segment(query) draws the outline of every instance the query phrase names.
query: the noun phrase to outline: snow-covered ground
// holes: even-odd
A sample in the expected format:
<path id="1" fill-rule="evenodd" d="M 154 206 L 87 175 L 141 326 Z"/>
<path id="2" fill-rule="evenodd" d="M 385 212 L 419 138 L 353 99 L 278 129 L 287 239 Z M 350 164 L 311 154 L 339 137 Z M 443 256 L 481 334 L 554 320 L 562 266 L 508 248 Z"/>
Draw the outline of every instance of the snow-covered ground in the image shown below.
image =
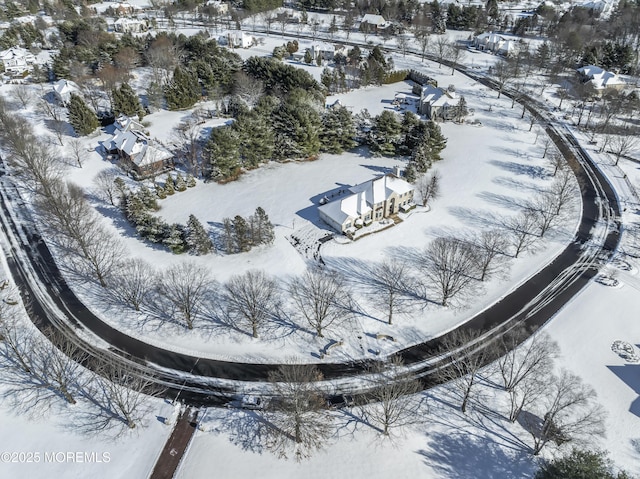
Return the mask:
<path id="1" fill-rule="evenodd" d="M 447 397 L 442 387 L 424 394 L 429 405 L 424 422 L 404 430 L 393 442 L 381 440 L 379 434 L 350 416 L 337 412 L 334 421 L 338 430 L 325 449 L 303 463 L 276 459 L 251 437 L 253 422 L 241 416 L 247 413 L 225 410 L 209 410 L 179 472 L 180 479 L 208 477 L 214 470 L 219 477 L 343 477 L 362 478 L 391 477 L 442 478 L 531 477 L 536 463 L 524 450 L 527 436 L 519 426 L 489 421 L 473 411 L 466 419 L 437 398 Z M 322 249 L 323 258 L 335 266 L 356 260 L 381 259 L 400 241 L 408 248 L 417 247 L 435 235 L 468 227 L 481 228 L 485 211 L 501 216 L 513 212 L 507 201 L 527 199 L 531 190 L 545 184 L 545 165 L 540 159 L 542 145 L 528 129 L 528 120 L 519 120 L 520 110 L 510 110 L 510 100 L 497 100 L 493 93 L 432 63 L 395 56 L 397 67 L 414 65 L 432 72 L 443 86 L 455 84 L 483 126 L 445 124 L 442 129 L 450 141 L 437 168 L 443 179 L 443 194 L 429 213 L 416 212 L 400 225 L 350 244 L 331 243 Z M 244 175 L 238 182 L 226 185 L 202 184 L 163 202 L 160 215 L 169 221 L 183 221 L 192 212 L 204 223 L 219 223 L 224 216 L 249 213 L 262 205 L 276 225 L 276 245 L 241 255 L 207 257 L 207 262 L 219 282 L 246 269 L 261 268 L 284 279 L 302 271 L 307 263 L 285 238 L 294 231 L 312 232 L 318 225 L 313 201 L 339 185 L 358 183 L 400 162 L 355 153 L 339 157 L 327 155 L 315 162 L 267 166 Z M 611 452 L 612 459 L 633 474 L 640 475 L 640 382 L 637 364 L 629 362 L 610 349 L 615 340 L 627 341 L 640 355 L 640 322 L 636 321 L 640 294 L 639 260 L 629 257 L 605 270 L 620 283 L 616 288 L 593 282 L 544 327 L 561 346 L 560 365 L 581 376 L 585 382 L 595 388 L 607 412 L 607 437 L 596 445 Z M 0 463 L 0 477 L 146 477 L 170 430 L 156 418 L 171 414 L 170 406 L 159 401 L 147 427 L 123 438 L 87 437 L 68 429 L 64 415 L 28 418 L 16 414 L 0 403 L 0 452 L 56 452 L 109 453 L 109 462 L 28 464 Z M 193 351 L 204 355 L 271 360 L 297 353 L 305 357 L 319 346 L 303 334 L 286 342 L 275 337 L 258 342 L 242 337 L 208 335 L 167 328 L 156 332 L 126 325 L 137 318 L 123 315 L 117 326 L 175 349 Z M 428 322 L 410 314 L 398 319 L 392 333 L 407 344 L 416 332 L 424 338 L 450 328 L 501 296 L 551 258 L 572 235 L 573 222 L 544 243 L 544 248 L 513 263 L 508 281 L 493 281 L 473 304 L 464 310 L 428 310 Z M 592 152 L 621 194 L 625 208 L 624 223 L 637 222 L 639 205 L 628 186 L 640 184 L 640 165 L 623 159 L 616 169 L 610 157 Z M 399 84 L 364 90 L 341 96 L 344 103 L 355 112 L 366 106 L 373 115 L 389 107 L 395 93 L 407 90 Z M 118 227 L 131 252 L 161 266 L 182 259 L 140 243 L 126 227 Z M 71 166 L 68 177 L 86 186 L 101 169 L 112 166 L 92 152 L 81 169 Z M 185 113 L 162 112 L 148 117 L 153 136 L 164 140 Z M 366 304 L 373 317 L 362 320 L 360 326 L 367 332 L 387 332 L 378 311 Z M 469 54 L 466 62 L 485 69 L 496 60 L 491 54 Z M 273 44 L 245 51 L 256 55 L 261 48 L 269 52 L 283 40 L 271 33 Z M 98 312 L 102 307 L 90 298 L 93 291 L 74 286 Z M 102 134 L 87 140 L 89 148 L 107 135 Z M 37 128 L 44 128 L 35 114 L 27 110 Z M 307 66 L 317 79 L 322 68 Z M 357 349 L 348 347 L 340 354 L 355 354 Z M 2 84 L 0 92 L 5 93 L 11 86 Z M 550 91 L 544 98 L 557 102 Z"/>

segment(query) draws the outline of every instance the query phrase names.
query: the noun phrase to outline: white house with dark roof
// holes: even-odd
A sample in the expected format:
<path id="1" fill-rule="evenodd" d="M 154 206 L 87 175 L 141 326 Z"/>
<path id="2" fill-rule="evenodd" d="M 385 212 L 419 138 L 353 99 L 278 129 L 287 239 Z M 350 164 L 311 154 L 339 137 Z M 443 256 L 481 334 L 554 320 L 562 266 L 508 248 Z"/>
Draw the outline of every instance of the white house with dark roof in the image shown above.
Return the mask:
<path id="1" fill-rule="evenodd" d="M 414 187 L 394 174 L 387 174 L 348 188 L 348 194 L 333 201 L 328 202 L 318 207 L 319 216 L 323 221 L 336 230 L 342 233 L 352 233 L 358 228 L 394 215 L 401 211 L 408 211 L 413 204 Z"/>
<path id="2" fill-rule="evenodd" d="M 600 93 L 608 89 L 623 90 L 627 83 L 617 74 L 613 72 L 607 71 L 599 67 L 592 65 L 588 65 L 577 69 L 577 73 L 580 79 L 584 83 L 590 83 L 595 90 Z"/>
<path id="3" fill-rule="evenodd" d="M 5 72 L 12 74 L 19 74 L 27 71 L 31 71 L 33 66 L 36 62 L 36 57 L 29 51 L 20 47 L 13 47 L 0 52 L 0 61 L 2 62 Z"/>

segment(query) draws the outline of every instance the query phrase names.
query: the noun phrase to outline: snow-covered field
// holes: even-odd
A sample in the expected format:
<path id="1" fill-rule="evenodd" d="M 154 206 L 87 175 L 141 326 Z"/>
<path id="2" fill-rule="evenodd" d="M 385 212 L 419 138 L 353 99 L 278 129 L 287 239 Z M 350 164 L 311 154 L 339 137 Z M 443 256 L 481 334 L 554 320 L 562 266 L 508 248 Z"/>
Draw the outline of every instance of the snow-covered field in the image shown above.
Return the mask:
<path id="1" fill-rule="evenodd" d="M 531 478 L 536 461 L 526 453 L 526 435 L 518 425 L 480 415 L 475 409 L 465 418 L 446 402 L 446 390 L 441 388 L 422 394 L 429 406 L 421 423 L 405 429 L 391 441 L 381 439 L 378 433 L 345 413 L 335 413 L 336 432 L 322 451 L 302 463 L 280 460 L 265 450 L 252 434 L 250 413 L 226 410 L 209 410 L 177 475 L 182 479 L 215 476 L 224 477 L 331 477 L 370 478 L 385 477 L 448 478 Z M 398 247 L 418 248 L 437 235 L 468 228 L 483 229 L 488 212 L 500 218 L 513 213 L 513 202 L 529 198 L 534 190 L 548 184 L 549 167 L 541 159 L 542 144 L 510 102 L 459 76 L 427 62 L 396 56 L 396 65 L 427 68 L 443 86 L 455 84 L 483 126 L 445 124 L 442 131 L 450 139 L 442 162 L 435 167 L 442 174 L 442 195 L 428 212 L 416 211 L 401 224 L 350 244 L 329 243 L 322 250 L 323 259 L 335 268 L 360 260 L 380 260 Z M 341 156 L 324 155 L 316 162 L 267 165 L 228 185 L 202 184 L 163 202 L 159 214 L 169 221 L 183 221 L 193 212 L 206 225 L 215 226 L 226 216 L 251 214 L 256 206 L 263 206 L 276 226 L 276 244 L 241 255 L 212 255 L 204 259 L 218 281 L 224 281 L 234 274 L 258 267 L 284 280 L 305 270 L 306 260 L 285 238 L 295 231 L 311 235 L 320 227 L 315 210 L 317 199 L 341 185 L 358 183 L 395 166 L 400 160 L 371 157 L 359 151 Z M 619 282 L 616 288 L 593 282 L 544 328 L 561 346 L 560 365 L 579 375 L 594 388 L 607 412 L 607 437 L 595 445 L 610 452 L 613 460 L 633 474 L 640 475 L 640 365 L 627 361 L 610 349 L 616 339 L 631 343 L 640 355 L 640 325 L 637 315 L 640 293 L 639 260 L 628 257 L 605 271 Z M 64 414 L 29 418 L 17 415 L 0 403 L 0 451 L 49 453 L 54 452 L 108 453 L 109 462 L 74 462 L 70 459 L 36 464 L 0 463 L 0 477 L 96 477 L 147 477 L 170 429 L 157 419 L 171 414 L 171 406 L 159 400 L 146 428 L 115 440 L 105 437 L 85 437 L 70 429 Z M 303 359 L 316 360 L 310 353 L 322 345 L 305 333 L 297 333 L 285 340 L 276 336 L 256 341 L 244 336 L 202 330 L 189 333 L 171 326 L 140 327 L 133 315 L 116 316 L 91 298 L 94 291 L 78 283 L 74 287 L 95 310 L 104 312 L 119 328 L 171 348 L 214 357 L 228 357 L 272 361 L 296 354 Z M 402 345 L 448 330 L 506 293 L 559 252 L 571 237 L 576 222 L 567 223 L 536 250 L 512 263 L 508 280 L 494 280 L 464 309 L 445 310 L 435 307 L 399 317 L 392 329 L 379 320 L 383 314 L 371 305 L 363 304 L 370 316 L 360 320 L 359 327 L 367 333 L 392 332 Z M 625 204 L 624 223 L 638 222 L 638 201 L 628 186 L 640 184 L 640 164 L 621 159 L 619 168 L 611 166 L 611 158 L 592 152 L 619 191 Z M 404 84 L 365 89 L 340 96 L 343 103 L 355 112 L 366 106 L 373 115 L 389 107 L 395 93 L 409 91 Z M 115 225 L 133 255 L 142 256 L 159 267 L 183 259 L 140 243 L 122 223 Z M 102 168 L 113 167 L 92 151 L 82 168 L 70 167 L 68 178 L 87 186 Z M 148 117 L 152 136 L 165 140 L 185 113 L 161 112 Z M 272 34 L 268 45 L 245 51 L 249 54 L 268 52 L 283 41 Z M 482 54 L 466 60 L 486 68 L 496 57 Z M 334 356 L 359 354 L 354 342 L 348 344 Z M 86 140 L 90 149 L 106 134 Z M 322 68 L 307 67 L 318 78 Z M 354 333 L 336 330 L 335 337 Z M 2 85 L 0 92 L 5 93 L 11 86 Z M 35 127 L 42 127 L 33 113 Z"/>

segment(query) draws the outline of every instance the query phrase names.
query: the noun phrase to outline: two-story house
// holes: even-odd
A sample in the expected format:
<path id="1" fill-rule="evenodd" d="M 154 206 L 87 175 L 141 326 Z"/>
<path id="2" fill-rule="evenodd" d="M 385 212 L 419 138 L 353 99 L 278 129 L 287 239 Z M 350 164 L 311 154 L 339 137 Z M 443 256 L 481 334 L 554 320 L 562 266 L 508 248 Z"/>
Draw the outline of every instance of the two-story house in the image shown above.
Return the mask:
<path id="1" fill-rule="evenodd" d="M 414 187 L 394 174 L 387 174 L 348 188 L 348 194 L 333 201 L 329 201 L 318 207 L 319 215 L 322 220 L 337 231 L 347 234 L 354 232 L 357 228 L 362 227 L 396 214 L 401 211 L 408 211 L 413 204 Z"/>

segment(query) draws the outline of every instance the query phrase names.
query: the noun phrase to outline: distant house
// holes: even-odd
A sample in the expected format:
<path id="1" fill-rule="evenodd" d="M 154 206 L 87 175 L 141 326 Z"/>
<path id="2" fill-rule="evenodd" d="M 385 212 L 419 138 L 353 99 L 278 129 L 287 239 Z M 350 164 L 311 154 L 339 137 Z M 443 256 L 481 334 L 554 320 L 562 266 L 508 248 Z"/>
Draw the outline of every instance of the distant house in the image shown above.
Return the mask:
<path id="1" fill-rule="evenodd" d="M 495 33 L 490 32 L 488 33 L 483 33 L 475 37 L 472 44 L 475 48 L 481 51 L 489 51 L 493 53 L 505 56 L 511 55 L 517 52 L 519 48 L 517 41 Z"/>
<path id="2" fill-rule="evenodd" d="M 13 47 L 0 52 L 0 60 L 2 62 L 5 72 L 11 74 L 19 74 L 25 72 L 31 71 L 36 61 L 35 56 L 29 51 L 20 47 Z"/>
<path id="3" fill-rule="evenodd" d="M 599 67 L 592 65 L 588 65 L 580 68 L 576 71 L 579 79 L 584 83 L 590 83 L 596 92 L 600 94 L 606 90 L 621 90 L 625 88 L 626 82 L 617 74 L 613 72 L 607 71 Z"/>
<path id="4" fill-rule="evenodd" d="M 147 22 L 142 20 L 137 19 L 125 18 L 120 18 L 115 21 L 113 25 L 116 32 L 121 33 L 138 33 L 142 32 L 147 31 L 148 27 Z"/>
<path id="5" fill-rule="evenodd" d="M 206 6 L 209 6 L 215 8 L 218 14 L 223 15 L 227 14 L 229 11 L 229 4 L 226 2 L 219 0 L 209 0 L 206 2 Z"/>
<path id="6" fill-rule="evenodd" d="M 357 229 L 396 214 L 401 211 L 408 211 L 413 204 L 414 187 L 394 174 L 386 174 L 347 189 L 347 195 L 326 203 L 318 207 L 319 216 L 326 223 L 337 231 L 347 234 L 353 233 Z"/>
<path id="7" fill-rule="evenodd" d="M 439 120 L 445 121 L 454 119 L 456 115 L 456 108 L 459 104 L 460 98 L 454 91 L 437 87 L 428 84 L 421 87 L 419 109 L 419 113 L 434 121 Z"/>
<path id="8" fill-rule="evenodd" d="M 361 20 L 360 25 L 360 30 L 366 29 L 370 31 L 376 32 L 385 28 L 388 26 L 388 23 L 383 16 L 375 14 L 365 14 Z"/>
<path id="9" fill-rule="evenodd" d="M 228 46 L 232 48 L 248 48 L 252 46 L 255 41 L 254 37 L 243 31 L 235 30 L 237 31 L 229 31 L 226 37 Z"/>
<path id="10" fill-rule="evenodd" d="M 318 57 L 325 61 L 329 61 L 333 60 L 335 53 L 335 46 L 329 43 L 321 42 L 314 42 L 309 49 L 309 51 L 313 59 L 317 61 Z"/>
<path id="11" fill-rule="evenodd" d="M 113 6 L 112 8 L 115 14 L 120 17 L 123 17 L 131 15 L 135 12 L 136 7 L 126 2 L 120 2 Z"/>
<path id="12" fill-rule="evenodd" d="M 69 80 L 61 79 L 54 84 L 53 89 L 53 93 L 55 97 L 61 104 L 65 105 L 69 103 L 71 94 L 80 94 L 81 91 L 78 85 L 74 82 Z"/>

